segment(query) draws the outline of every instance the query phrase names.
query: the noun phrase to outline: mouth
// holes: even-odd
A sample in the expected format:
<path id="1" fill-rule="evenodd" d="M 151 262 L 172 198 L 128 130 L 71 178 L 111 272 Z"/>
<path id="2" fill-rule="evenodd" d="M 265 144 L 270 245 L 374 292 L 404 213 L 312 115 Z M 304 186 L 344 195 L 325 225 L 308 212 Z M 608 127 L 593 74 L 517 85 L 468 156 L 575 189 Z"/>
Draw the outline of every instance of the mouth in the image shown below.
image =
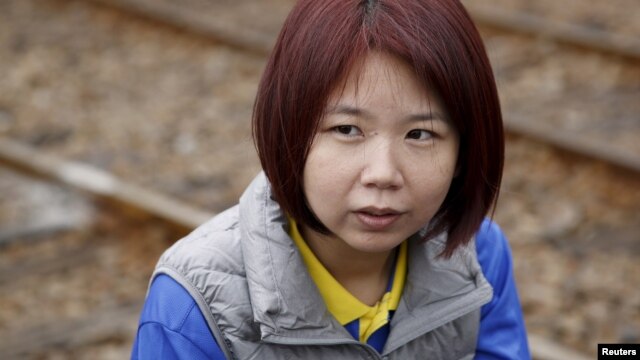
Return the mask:
<path id="1" fill-rule="evenodd" d="M 398 215 L 402 213 L 401 211 L 393 209 L 393 208 L 386 207 L 382 208 L 370 206 L 368 207 L 364 207 L 357 210 L 354 212 L 367 214 L 377 216 L 394 215 Z"/>
<path id="2" fill-rule="evenodd" d="M 362 208 L 354 212 L 360 222 L 367 228 L 374 230 L 383 230 L 390 226 L 400 218 L 403 213 L 400 211 L 391 208 L 387 208 L 365 207 L 367 208 Z"/>

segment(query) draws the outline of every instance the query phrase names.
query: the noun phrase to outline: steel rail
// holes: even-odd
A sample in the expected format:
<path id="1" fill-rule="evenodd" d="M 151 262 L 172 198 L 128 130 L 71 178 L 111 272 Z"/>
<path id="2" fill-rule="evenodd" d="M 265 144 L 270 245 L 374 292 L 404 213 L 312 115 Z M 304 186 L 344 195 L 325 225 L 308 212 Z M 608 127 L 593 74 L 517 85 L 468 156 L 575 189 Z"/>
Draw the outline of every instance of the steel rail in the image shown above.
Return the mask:
<path id="1" fill-rule="evenodd" d="M 640 156 L 622 151 L 596 140 L 592 140 L 588 138 L 577 136 L 565 130 L 552 129 L 548 127 L 532 121 L 527 121 L 521 118 L 506 115 L 508 116 L 504 120 L 504 124 L 506 132 L 529 139 L 546 144 L 558 149 L 577 156 L 602 162 L 631 174 L 640 174 Z"/>
<path id="2" fill-rule="evenodd" d="M 531 35 L 545 37 L 555 41 L 613 54 L 632 59 L 640 59 L 640 38 L 630 36 L 584 26 L 549 20 L 541 16 L 527 13 L 521 11 L 505 10 L 495 6 L 480 5 L 472 1 L 464 1 L 465 7 L 478 24 Z M 182 3 L 152 0 L 84 0 L 115 8 L 165 24 L 219 40 L 252 52 L 268 54 L 273 46 L 277 34 L 272 34 L 227 20 L 222 13 L 211 14 L 192 9 Z M 281 22 L 285 18 L 276 20 Z"/>
<path id="3" fill-rule="evenodd" d="M 513 32 L 517 32 L 550 39 L 559 42 L 612 54 L 636 60 L 640 59 L 640 38 L 633 37 L 578 25 L 549 20 L 539 16 L 517 11 L 504 10 L 497 6 L 480 5 L 472 1 L 465 1 L 464 4 L 470 14 L 478 24 L 502 29 Z"/>
<path id="4" fill-rule="evenodd" d="M 276 34 L 267 34 L 242 25 L 225 20 L 224 13 L 208 14 L 171 2 L 152 0 L 84 0 L 114 8 L 168 25 L 202 36 L 223 42 L 237 48 L 264 55 L 268 54 L 275 41 Z M 535 16 L 522 13 L 504 11 L 494 7 L 479 6 L 469 1 L 464 4 L 478 23 L 485 25 L 498 27 L 510 31 L 540 35 L 558 41 L 633 58 L 640 58 L 640 40 L 574 25 L 560 24 Z M 578 138 L 568 131 L 551 129 L 505 114 L 505 130 L 509 133 L 551 145 L 555 148 L 586 158 L 604 162 L 628 172 L 640 174 L 640 157 L 616 149 L 601 141 Z"/>
<path id="5" fill-rule="evenodd" d="M 82 163 L 68 161 L 18 142 L 4 138 L 0 138 L 0 163 L 34 176 L 46 178 L 82 191 L 94 197 L 119 206 L 129 212 L 152 216 L 161 220 L 181 231 L 190 231 L 212 217 L 214 213 L 200 209 L 168 196 L 143 187 L 128 183 L 105 171 Z"/>
<path id="6" fill-rule="evenodd" d="M 260 31 L 252 27 L 243 26 L 227 19 L 222 11 L 213 14 L 199 11 L 186 6 L 183 2 L 148 0 L 83 0 L 114 9 L 136 16 L 162 24 L 200 36 L 210 40 L 219 41 L 236 48 L 262 56 L 269 54 L 275 42 L 276 34 Z"/>

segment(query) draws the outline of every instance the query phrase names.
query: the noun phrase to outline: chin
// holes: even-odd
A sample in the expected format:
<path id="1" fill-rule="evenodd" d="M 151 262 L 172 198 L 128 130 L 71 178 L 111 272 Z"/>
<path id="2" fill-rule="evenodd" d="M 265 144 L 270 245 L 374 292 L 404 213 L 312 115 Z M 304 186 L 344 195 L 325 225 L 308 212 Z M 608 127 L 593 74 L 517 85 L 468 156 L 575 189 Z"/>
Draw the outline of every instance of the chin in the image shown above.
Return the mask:
<path id="1" fill-rule="evenodd" d="M 393 249 L 402 243 L 406 238 L 400 237 L 397 239 L 391 239 L 387 236 L 380 234 L 371 237 L 367 239 L 363 239 L 360 241 L 348 241 L 347 244 L 351 247 L 361 252 L 372 253 L 380 253 L 389 251 Z"/>

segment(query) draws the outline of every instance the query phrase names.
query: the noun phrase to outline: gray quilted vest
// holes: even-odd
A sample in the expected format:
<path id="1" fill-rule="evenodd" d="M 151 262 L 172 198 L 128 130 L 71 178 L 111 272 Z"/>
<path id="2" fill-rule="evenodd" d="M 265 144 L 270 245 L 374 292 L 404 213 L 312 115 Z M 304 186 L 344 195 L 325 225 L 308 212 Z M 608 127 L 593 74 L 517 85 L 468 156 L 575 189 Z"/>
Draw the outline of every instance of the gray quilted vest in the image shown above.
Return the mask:
<path id="1" fill-rule="evenodd" d="M 220 214 L 177 243 L 163 254 L 153 275 L 168 274 L 187 289 L 200 308 L 218 344 L 228 359 L 430 359 L 437 360 L 472 359 L 475 353 L 481 306 L 492 299 L 492 289 L 481 272 L 473 242 L 446 260 L 436 258 L 447 240 L 442 236 L 422 244 L 410 238 L 407 279 L 400 304 L 391 321 L 391 331 L 382 353 L 355 340 L 329 313 L 294 244 L 288 235 L 288 223 L 277 203 L 272 200 L 269 183 L 261 173 L 243 194 L 238 205 Z"/>

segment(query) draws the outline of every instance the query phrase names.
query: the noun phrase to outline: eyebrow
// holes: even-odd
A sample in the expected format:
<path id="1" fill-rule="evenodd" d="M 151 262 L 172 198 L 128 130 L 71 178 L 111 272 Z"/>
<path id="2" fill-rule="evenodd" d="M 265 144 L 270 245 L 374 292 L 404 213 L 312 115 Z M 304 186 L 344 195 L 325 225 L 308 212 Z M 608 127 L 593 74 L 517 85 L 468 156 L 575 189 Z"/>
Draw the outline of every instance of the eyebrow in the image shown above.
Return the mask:
<path id="1" fill-rule="evenodd" d="M 344 105 L 340 104 L 332 107 L 328 109 L 326 113 L 330 114 L 347 115 L 366 118 L 371 117 L 370 113 L 360 108 L 348 105 Z M 412 122 L 417 121 L 422 121 L 439 120 L 446 121 L 446 117 L 438 112 L 430 112 L 426 113 L 420 113 L 412 114 L 407 117 L 407 120 Z"/>

